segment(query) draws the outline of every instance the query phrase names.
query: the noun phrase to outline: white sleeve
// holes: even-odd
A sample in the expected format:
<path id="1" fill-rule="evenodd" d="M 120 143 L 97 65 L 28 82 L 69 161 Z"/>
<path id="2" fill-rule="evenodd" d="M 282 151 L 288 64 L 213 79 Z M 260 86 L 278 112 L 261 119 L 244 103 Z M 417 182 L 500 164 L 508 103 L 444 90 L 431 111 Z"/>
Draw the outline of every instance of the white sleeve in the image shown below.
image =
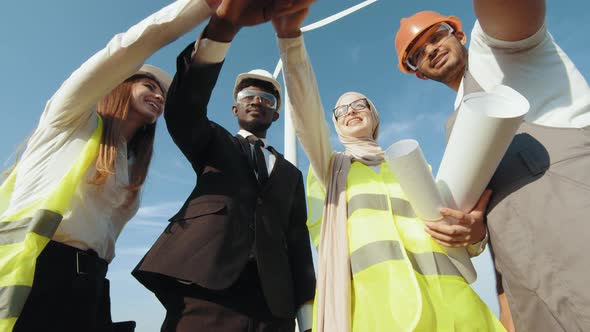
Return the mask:
<path id="1" fill-rule="evenodd" d="M 134 74 L 143 64 L 146 59 L 158 50 L 191 30 L 207 18 L 212 12 L 205 0 L 178 0 L 146 18 L 123 33 L 115 35 L 105 48 L 96 53 L 71 75 L 51 98 L 47 104 L 41 121 L 56 127 L 67 126 L 74 122 L 87 120 L 95 110 L 95 106 L 101 98 L 126 79 Z"/>
<path id="2" fill-rule="evenodd" d="M 193 62 L 197 64 L 213 64 L 222 62 L 225 58 L 230 46 L 230 42 L 220 42 L 205 38 L 203 39 L 199 38 L 196 42 L 192 57 Z"/>
<path id="3" fill-rule="evenodd" d="M 292 112 L 292 118 L 294 129 L 301 144 L 310 161 L 311 167 L 317 179 L 326 187 L 330 158 L 332 150 L 327 123 L 324 116 L 324 112 L 314 72 L 304 45 L 303 36 L 293 38 L 285 38 L 279 39 L 279 45 L 280 53 L 283 64 L 283 75 L 288 98 L 285 103 L 285 108 L 289 108 Z"/>

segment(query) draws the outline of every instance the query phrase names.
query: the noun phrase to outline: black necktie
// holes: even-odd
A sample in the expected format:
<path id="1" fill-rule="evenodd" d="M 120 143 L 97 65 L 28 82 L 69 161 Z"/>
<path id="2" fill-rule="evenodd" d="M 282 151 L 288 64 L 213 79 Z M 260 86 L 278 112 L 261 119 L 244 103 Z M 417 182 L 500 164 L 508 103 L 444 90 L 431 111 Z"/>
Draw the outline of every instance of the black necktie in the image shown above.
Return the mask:
<path id="1" fill-rule="evenodd" d="M 262 150 L 264 143 L 254 135 L 246 137 L 249 143 L 253 144 L 253 158 L 255 167 L 256 175 L 257 173 L 259 183 L 262 184 L 266 183 L 269 177 L 266 163 L 264 154 Z"/>

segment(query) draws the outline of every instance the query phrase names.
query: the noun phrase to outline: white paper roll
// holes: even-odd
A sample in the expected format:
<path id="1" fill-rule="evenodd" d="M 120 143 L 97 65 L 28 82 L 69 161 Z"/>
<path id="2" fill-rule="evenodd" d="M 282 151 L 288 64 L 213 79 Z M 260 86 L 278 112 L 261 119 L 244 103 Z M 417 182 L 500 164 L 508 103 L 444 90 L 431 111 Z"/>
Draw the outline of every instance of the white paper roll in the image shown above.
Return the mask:
<path id="1" fill-rule="evenodd" d="M 501 85 L 489 92 L 479 92 L 466 95 L 462 100 L 454 126 L 436 177 L 436 183 L 447 207 L 467 212 L 471 211 L 488 184 L 529 108 L 529 104 L 526 98 L 508 86 Z"/>
<path id="2" fill-rule="evenodd" d="M 419 146 L 418 142 L 412 139 L 405 139 L 397 142 L 391 145 L 385 152 L 385 159 L 395 175 L 416 214 L 420 219 L 433 221 L 442 219 L 438 209 L 443 208 L 443 200 L 437 188 L 434 178 Z"/>

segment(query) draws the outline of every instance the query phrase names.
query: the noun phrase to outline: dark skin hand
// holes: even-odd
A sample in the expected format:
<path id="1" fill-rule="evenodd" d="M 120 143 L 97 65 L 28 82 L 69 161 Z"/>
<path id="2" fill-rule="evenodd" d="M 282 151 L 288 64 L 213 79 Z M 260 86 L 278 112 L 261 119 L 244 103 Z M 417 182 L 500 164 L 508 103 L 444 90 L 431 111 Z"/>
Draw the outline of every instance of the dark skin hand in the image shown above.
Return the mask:
<path id="1" fill-rule="evenodd" d="M 292 14 L 309 7 L 313 0 L 223 0 L 212 17 L 203 34 L 203 38 L 206 38 L 222 42 L 230 42 L 241 28 L 245 26 L 251 26 L 266 22 L 274 18 Z"/>

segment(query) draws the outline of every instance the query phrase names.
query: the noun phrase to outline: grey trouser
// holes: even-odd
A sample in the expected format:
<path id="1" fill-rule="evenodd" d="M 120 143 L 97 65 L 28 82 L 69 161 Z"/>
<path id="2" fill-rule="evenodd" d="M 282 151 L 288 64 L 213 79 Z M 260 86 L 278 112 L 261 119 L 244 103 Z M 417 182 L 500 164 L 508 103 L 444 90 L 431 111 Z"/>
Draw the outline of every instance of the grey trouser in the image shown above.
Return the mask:
<path id="1" fill-rule="evenodd" d="M 502 279 L 502 284 L 508 300 L 517 331 L 590 331 L 590 208 L 590 126 L 583 129 L 570 129 L 552 128 L 524 123 L 521 127 L 490 183 L 490 187 L 494 192 L 489 206 L 487 220 L 496 268 Z"/>

